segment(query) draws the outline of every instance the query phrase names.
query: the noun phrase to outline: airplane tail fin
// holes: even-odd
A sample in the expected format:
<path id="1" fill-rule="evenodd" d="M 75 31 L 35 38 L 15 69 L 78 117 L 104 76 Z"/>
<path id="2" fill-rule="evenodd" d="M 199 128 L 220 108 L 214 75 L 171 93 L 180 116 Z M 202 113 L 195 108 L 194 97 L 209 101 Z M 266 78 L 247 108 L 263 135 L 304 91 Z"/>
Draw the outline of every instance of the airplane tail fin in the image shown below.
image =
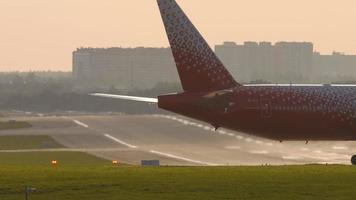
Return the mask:
<path id="1" fill-rule="evenodd" d="M 200 92 L 221 90 L 231 88 L 239 85 L 234 79 L 224 66 L 195 27 L 176 2 L 175 0 L 157 0 L 166 31 L 170 44 L 184 91 L 189 92 Z"/>

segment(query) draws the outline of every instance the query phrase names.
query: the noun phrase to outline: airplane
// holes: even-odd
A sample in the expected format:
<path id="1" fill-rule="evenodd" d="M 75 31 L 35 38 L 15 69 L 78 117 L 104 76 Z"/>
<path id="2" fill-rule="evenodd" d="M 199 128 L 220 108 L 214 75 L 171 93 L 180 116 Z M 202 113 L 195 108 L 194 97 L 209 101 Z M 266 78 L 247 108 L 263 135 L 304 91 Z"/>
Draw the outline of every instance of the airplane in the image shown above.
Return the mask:
<path id="1" fill-rule="evenodd" d="M 244 85 L 237 82 L 228 71 L 180 7 L 175 0 L 157 0 L 160 11 L 184 92 L 175 94 L 160 95 L 156 98 L 137 97 L 120 95 L 96 93 L 90 95 L 95 96 L 144 102 L 158 104 L 159 108 L 194 119 L 208 123 L 217 129 L 221 127 L 261 137 L 279 141 L 356 141 L 356 85 L 313 84 L 264 84 Z M 351 159 L 351 164 L 356 165 L 356 154 Z"/>

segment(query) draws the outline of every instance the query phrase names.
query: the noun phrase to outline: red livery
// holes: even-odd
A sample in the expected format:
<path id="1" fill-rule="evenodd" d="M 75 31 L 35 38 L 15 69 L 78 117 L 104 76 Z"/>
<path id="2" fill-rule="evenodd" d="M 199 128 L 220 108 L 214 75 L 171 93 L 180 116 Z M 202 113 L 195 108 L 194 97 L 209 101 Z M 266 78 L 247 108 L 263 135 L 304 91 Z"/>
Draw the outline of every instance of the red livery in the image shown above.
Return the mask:
<path id="1" fill-rule="evenodd" d="M 92 94 L 99 96 L 157 103 L 160 108 L 209 123 L 217 129 L 222 127 L 280 141 L 289 140 L 307 141 L 312 140 L 334 140 L 345 141 L 356 140 L 356 87 L 352 85 L 316 85 L 298 84 L 243 85 L 236 82 L 182 10 L 174 0 L 158 0 L 158 4 L 184 91 L 180 94 L 159 95 L 158 99 L 102 94 Z M 356 162 L 356 156 L 352 160 Z"/>

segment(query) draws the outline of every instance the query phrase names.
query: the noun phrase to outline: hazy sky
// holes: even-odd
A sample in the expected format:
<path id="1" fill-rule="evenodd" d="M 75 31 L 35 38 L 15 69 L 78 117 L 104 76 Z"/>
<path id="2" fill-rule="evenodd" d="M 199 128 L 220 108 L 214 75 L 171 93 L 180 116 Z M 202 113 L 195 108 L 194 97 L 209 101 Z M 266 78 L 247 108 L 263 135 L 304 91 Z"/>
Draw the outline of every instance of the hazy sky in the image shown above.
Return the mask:
<path id="1" fill-rule="evenodd" d="M 139 46 L 168 46 L 168 44 L 155 0 L 0 0 L 0 71 L 27 70 L 71 70 L 71 54 L 78 46 L 103 47 L 120 46 L 124 47 Z M 356 55 L 356 0 L 350 0 L 233 0 L 177 0 L 211 45 L 228 40 L 240 43 L 244 41 L 310 41 L 314 43 L 317 50 L 323 53 L 329 53 L 335 50 Z"/>

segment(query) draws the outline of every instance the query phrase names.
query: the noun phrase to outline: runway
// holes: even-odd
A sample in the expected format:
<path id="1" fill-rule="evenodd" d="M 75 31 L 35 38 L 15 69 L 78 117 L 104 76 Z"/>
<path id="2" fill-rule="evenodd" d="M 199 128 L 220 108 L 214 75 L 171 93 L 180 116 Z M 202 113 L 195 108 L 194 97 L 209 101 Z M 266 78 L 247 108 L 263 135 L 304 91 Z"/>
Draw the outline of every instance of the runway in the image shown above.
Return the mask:
<path id="1" fill-rule="evenodd" d="M 277 142 L 251 136 L 245 134 L 223 129 L 215 131 L 211 126 L 178 116 L 168 115 L 87 115 L 83 116 L 57 116 L 19 117 L 18 120 L 24 120 L 31 123 L 34 128 L 12 131 L 0 131 L 0 135 L 50 135 L 57 141 L 65 146 L 70 150 L 87 152 L 94 155 L 108 159 L 113 159 L 130 164 L 137 164 L 146 159 L 159 159 L 163 165 L 206 165 L 210 166 L 221 165 L 278 165 L 323 163 L 336 164 L 349 164 L 352 154 L 356 153 L 356 142 L 311 142 L 307 144 L 303 142 Z"/>

